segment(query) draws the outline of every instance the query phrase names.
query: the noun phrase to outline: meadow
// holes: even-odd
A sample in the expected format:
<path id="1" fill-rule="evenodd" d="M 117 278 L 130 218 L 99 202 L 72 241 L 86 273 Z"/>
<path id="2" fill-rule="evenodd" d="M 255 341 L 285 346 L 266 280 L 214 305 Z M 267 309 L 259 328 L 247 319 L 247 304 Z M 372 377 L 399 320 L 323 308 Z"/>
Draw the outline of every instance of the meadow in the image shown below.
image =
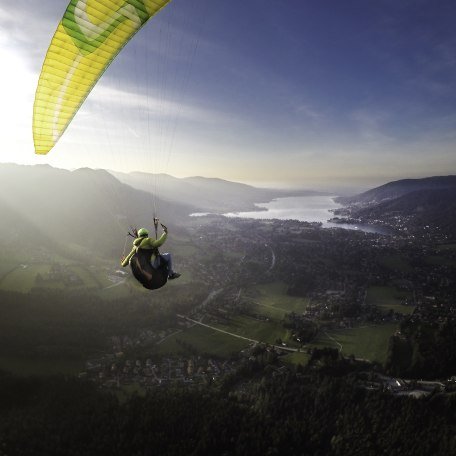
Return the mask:
<path id="1" fill-rule="evenodd" d="M 386 313 L 391 310 L 406 315 L 412 314 L 415 307 L 411 305 L 404 305 L 403 303 L 405 299 L 412 300 L 412 293 L 409 291 L 399 290 L 392 286 L 370 286 L 367 291 L 367 304 L 369 305 L 376 306 Z"/>
<path id="2" fill-rule="evenodd" d="M 247 291 L 248 295 L 252 296 L 251 301 L 257 313 L 267 317 L 280 320 L 289 312 L 301 313 L 305 311 L 309 302 L 308 298 L 296 297 L 287 295 L 287 285 L 282 282 L 270 282 L 272 283 L 258 285 Z"/>
<path id="3" fill-rule="evenodd" d="M 251 302 L 250 315 L 237 315 L 222 323 L 208 323 L 214 328 L 257 341 L 270 344 L 276 344 L 280 341 L 292 346 L 297 345 L 290 339 L 291 333 L 283 327 L 281 321 L 286 313 L 291 311 L 302 312 L 307 304 L 307 300 L 286 295 L 286 285 L 279 282 L 256 286 L 246 292 Z M 226 357 L 238 352 L 252 344 L 249 341 L 205 327 L 196 325 L 179 331 L 156 346 L 157 353 L 166 354 L 174 353 L 183 354 L 187 352 L 186 344 L 199 353 L 204 353 L 216 356 Z M 296 362 L 302 362 L 302 357 L 296 356 Z"/>
<path id="4" fill-rule="evenodd" d="M 310 358 L 310 354 L 309 354 L 305 351 L 299 351 L 301 352 L 296 352 L 288 353 L 281 357 L 281 361 L 282 361 L 289 364 L 299 364 L 306 365 Z"/>
<path id="5" fill-rule="evenodd" d="M 0 285 L 1 289 L 9 291 L 13 291 L 26 293 L 27 292 L 36 285 L 36 278 L 38 274 L 44 275 L 50 271 L 50 265 L 44 264 L 20 264 L 3 276 Z M 49 288 L 63 288 L 63 284 L 49 283 Z"/>
<path id="6" fill-rule="evenodd" d="M 291 335 L 289 331 L 283 328 L 282 324 L 278 321 L 274 320 L 269 320 L 257 318 L 246 315 L 237 315 L 230 319 L 228 323 L 221 323 L 213 324 L 213 326 L 225 331 L 229 332 L 264 343 L 273 344 L 277 344 L 279 340 L 288 343 L 292 342 L 290 338 Z"/>
<path id="7" fill-rule="evenodd" d="M 283 327 L 282 321 L 286 314 L 293 312 L 299 314 L 305 311 L 309 303 L 309 299 L 287 295 L 287 285 L 281 281 L 251 286 L 241 294 L 249 303 L 248 314 L 235 315 L 225 322 L 209 323 L 223 332 L 224 331 L 267 344 L 279 344 L 284 343 L 291 347 L 299 347 L 291 338 L 290 331 Z M 198 353 L 216 357 L 226 358 L 248 347 L 252 342 L 199 325 L 189 327 L 178 330 L 153 347 L 153 352 L 159 355 L 186 355 Z M 309 347 L 329 346 L 338 348 L 346 356 L 353 354 L 355 357 L 384 362 L 389 338 L 397 328 L 396 324 L 322 332 L 319 336 Z M 58 281 L 44 281 L 41 286 L 52 288 L 91 289 L 104 298 L 111 299 L 127 296 L 134 292 L 143 291 L 142 287 L 129 277 L 117 284 L 108 279 L 109 272 L 106 268 L 67 263 L 66 270 L 78 277 L 81 283 L 70 286 Z M 0 282 L 0 289 L 23 292 L 27 292 L 37 285 L 37 276 L 46 277 L 51 268 L 51 263 L 11 264 L 3 264 L 3 275 Z M 2 357 L 0 361 L 0 367 L 19 374 L 78 373 L 83 367 L 80 362 L 68 361 L 53 361 Z M 367 295 L 368 303 L 379 307 L 387 311 L 391 309 L 404 313 L 410 313 L 414 308 L 400 304 L 404 298 L 410 297 L 410 293 L 398 290 L 393 287 L 369 287 Z M 302 352 L 288 353 L 282 357 L 284 362 L 296 364 L 308 362 L 309 356 L 306 346 Z M 191 276 L 184 271 L 181 282 L 191 281 Z M 190 248 L 186 254 L 191 255 L 194 249 Z"/>
<path id="8" fill-rule="evenodd" d="M 108 273 L 102 268 L 90 268 L 81 264 L 65 264 L 65 268 L 68 273 L 79 279 L 77 283 L 73 284 L 64 283 L 64 280 L 49 280 L 39 281 L 38 277 L 46 278 L 51 270 L 53 263 L 16 263 L 16 265 L 6 265 L 3 269 L 4 273 L 0 277 L 0 289 L 7 291 L 11 291 L 23 293 L 29 292 L 32 288 L 37 287 L 52 289 L 85 289 L 100 290 L 113 284 L 108 279 Z"/>
<path id="9" fill-rule="evenodd" d="M 345 356 L 353 355 L 358 358 L 384 363 L 386 359 L 389 339 L 395 332 L 398 328 L 398 324 L 394 323 L 374 326 L 366 326 L 347 329 L 334 330 L 330 330 L 323 332 L 313 341 L 312 345 L 318 347 L 331 347 L 339 349 L 341 353 Z"/>
<path id="10" fill-rule="evenodd" d="M 221 357 L 228 357 L 244 349 L 249 346 L 250 342 L 199 325 L 195 325 L 184 329 L 175 333 L 156 345 L 154 351 L 159 354 L 166 355 L 178 354 L 181 355 L 190 355 L 193 350 L 198 353 L 204 353 L 212 356 Z"/>

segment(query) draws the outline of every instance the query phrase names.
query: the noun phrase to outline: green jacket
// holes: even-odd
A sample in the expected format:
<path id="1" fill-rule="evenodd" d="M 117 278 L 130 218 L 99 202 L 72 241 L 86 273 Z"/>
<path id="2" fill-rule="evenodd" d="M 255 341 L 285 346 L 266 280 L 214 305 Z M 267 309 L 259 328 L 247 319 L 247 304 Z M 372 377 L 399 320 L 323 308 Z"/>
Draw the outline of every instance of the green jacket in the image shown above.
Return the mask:
<path id="1" fill-rule="evenodd" d="M 124 267 L 128 265 L 131 259 L 138 249 L 155 249 L 163 245 L 167 238 L 167 234 L 168 233 L 164 232 L 159 239 L 156 240 L 148 237 L 146 238 L 136 238 L 133 242 L 133 247 L 131 251 L 123 260 L 120 264 Z M 151 260 L 152 264 L 156 256 L 153 255 Z"/>

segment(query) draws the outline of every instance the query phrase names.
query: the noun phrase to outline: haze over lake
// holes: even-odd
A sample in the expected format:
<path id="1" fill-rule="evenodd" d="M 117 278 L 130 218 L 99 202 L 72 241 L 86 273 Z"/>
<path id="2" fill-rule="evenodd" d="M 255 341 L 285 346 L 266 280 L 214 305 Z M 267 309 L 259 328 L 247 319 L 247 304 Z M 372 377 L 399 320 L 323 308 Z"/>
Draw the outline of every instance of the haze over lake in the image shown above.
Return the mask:
<path id="1" fill-rule="evenodd" d="M 240 212 L 231 212 L 222 214 L 227 217 L 234 217 L 260 219 L 299 220 L 300 221 L 321 223 L 324 228 L 331 228 L 335 227 L 382 234 L 391 234 L 391 231 L 386 227 L 370 225 L 332 223 L 328 221 L 334 216 L 331 210 L 343 207 L 341 204 L 334 202 L 335 195 L 318 195 L 316 196 L 304 196 L 277 198 L 267 203 L 257 203 L 256 205 L 260 210 L 256 211 Z M 191 216 L 201 216 L 208 215 L 208 213 L 196 213 Z"/>
<path id="2" fill-rule="evenodd" d="M 322 223 L 326 225 L 333 214 L 329 211 L 343 206 L 333 201 L 334 196 L 325 196 L 319 195 L 317 196 L 305 196 L 278 198 L 266 203 L 259 203 L 255 205 L 262 210 L 245 212 L 232 212 L 223 214 L 228 217 L 235 217 L 261 219 L 268 219 L 293 220 Z"/>

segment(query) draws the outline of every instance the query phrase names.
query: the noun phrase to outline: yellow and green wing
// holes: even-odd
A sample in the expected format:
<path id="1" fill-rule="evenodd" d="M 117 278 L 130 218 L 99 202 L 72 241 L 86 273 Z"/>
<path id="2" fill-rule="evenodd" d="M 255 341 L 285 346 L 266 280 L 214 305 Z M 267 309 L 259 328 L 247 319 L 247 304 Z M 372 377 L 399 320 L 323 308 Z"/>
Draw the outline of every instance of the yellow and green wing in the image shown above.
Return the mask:
<path id="1" fill-rule="evenodd" d="M 39 80 L 35 98 L 33 116 L 33 134 L 36 154 L 46 154 L 55 145 L 98 80 L 115 57 L 136 32 L 154 15 L 171 0 L 71 0 L 55 33 L 45 58 Z"/>

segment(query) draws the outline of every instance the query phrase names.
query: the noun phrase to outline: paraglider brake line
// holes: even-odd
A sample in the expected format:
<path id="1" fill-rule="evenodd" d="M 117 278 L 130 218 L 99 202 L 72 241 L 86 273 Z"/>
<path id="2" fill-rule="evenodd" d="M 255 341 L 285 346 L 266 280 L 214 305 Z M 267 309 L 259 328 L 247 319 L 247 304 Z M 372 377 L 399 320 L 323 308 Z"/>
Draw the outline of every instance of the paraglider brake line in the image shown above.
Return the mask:
<path id="1" fill-rule="evenodd" d="M 130 226 L 130 230 L 127 234 L 127 237 L 130 236 L 136 239 L 137 237 L 138 239 L 138 232 L 137 228 L 133 228 L 135 227 Z"/>
<path id="2" fill-rule="evenodd" d="M 156 240 L 158 237 L 158 226 L 159 220 L 155 215 L 154 217 L 154 221 L 155 235 Z"/>

